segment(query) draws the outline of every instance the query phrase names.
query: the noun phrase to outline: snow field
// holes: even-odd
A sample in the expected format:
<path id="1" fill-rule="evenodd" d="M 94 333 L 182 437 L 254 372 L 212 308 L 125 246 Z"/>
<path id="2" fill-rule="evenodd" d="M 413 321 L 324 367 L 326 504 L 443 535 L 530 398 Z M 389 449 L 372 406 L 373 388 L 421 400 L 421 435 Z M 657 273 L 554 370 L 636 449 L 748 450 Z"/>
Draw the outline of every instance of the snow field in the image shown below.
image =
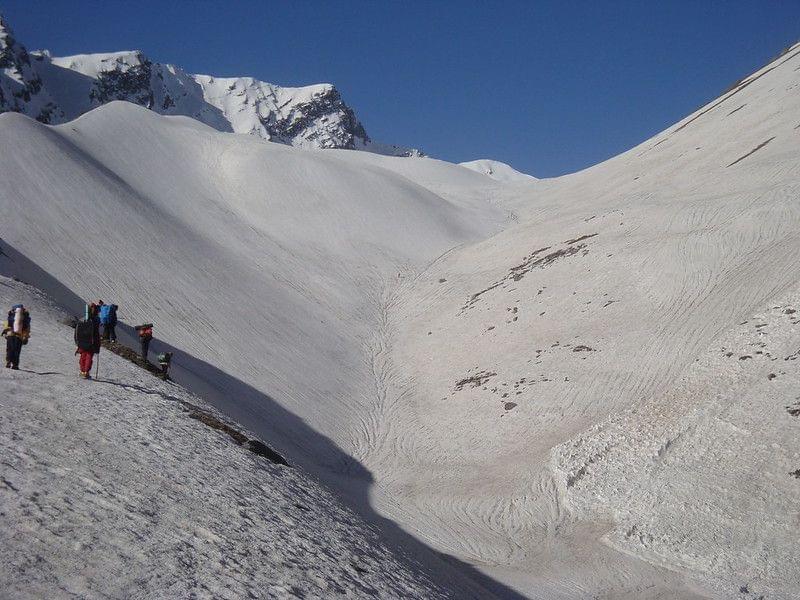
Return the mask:
<path id="1" fill-rule="evenodd" d="M 481 242 L 456 249 L 406 283 L 390 321 L 392 383 L 387 403 L 396 406 L 381 451 L 364 460 L 389 498 L 403 498 L 407 520 L 416 523 L 433 545 L 465 558 L 532 597 L 564 598 L 594 595 L 617 597 L 737 597 L 749 577 L 766 597 L 796 597 L 798 585 L 784 576 L 795 566 L 783 537 L 771 538 L 783 524 L 796 539 L 798 531 L 786 507 L 797 503 L 800 488 L 786 470 L 771 469 L 783 482 L 777 487 L 765 476 L 734 488 L 764 465 L 764 452 L 743 452 L 726 424 L 712 421 L 704 433 L 734 459 L 729 474 L 712 468 L 705 483 L 688 457 L 668 476 L 664 470 L 626 471 L 635 455 L 652 456 L 652 429 L 637 434 L 638 420 L 616 430 L 614 443 L 631 448 L 612 452 L 594 481 L 591 447 L 562 466 L 552 448 L 568 448 L 599 422 L 646 402 L 661 402 L 713 344 L 747 318 L 783 301 L 799 282 L 798 193 L 800 47 L 796 47 L 708 107 L 621 156 L 573 175 L 510 189 L 502 206 L 519 215 L 519 223 Z M 777 454 L 798 452 L 796 428 L 780 408 L 765 433 Z M 737 524 L 727 529 L 721 517 L 720 487 L 735 511 L 753 490 L 780 498 L 763 506 L 768 516 L 747 510 L 736 512 Z M 615 520 L 622 506 L 624 521 L 661 540 L 656 551 L 622 538 Z M 672 510 L 660 492 L 670 487 L 692 492 L 691 520 Z M 715 378 L 710 371 L 691 397 L 699 412 L 716 397 Z M 585 466 L 587 480 L 564 494 L 564 481 Z M 703 444 L 696 440 L 675 452 L 702 453 Z M 606 543 L 644 562 L 630 562 L 605 548 Z M 738 418 L 760 420 L 753 399 L 749 413 Z"/>

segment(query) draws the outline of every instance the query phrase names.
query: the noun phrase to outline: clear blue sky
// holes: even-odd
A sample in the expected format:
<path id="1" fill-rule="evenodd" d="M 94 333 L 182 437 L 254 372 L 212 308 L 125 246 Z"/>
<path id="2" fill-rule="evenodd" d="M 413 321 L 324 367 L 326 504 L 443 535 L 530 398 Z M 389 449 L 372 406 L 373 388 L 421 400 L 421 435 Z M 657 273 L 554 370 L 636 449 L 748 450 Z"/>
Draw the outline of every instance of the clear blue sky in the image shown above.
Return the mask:
<path id="1" fill-rule="evenodd" d="M 653 135 L 719 94 L 734 81 L 752 72 L 800 36 L 800 0 L 742 0 L 452 1 L 243 1 L 239 2 L 0 0 L 0 7 L 20 40 L 30 49 L 49 48 L 56 55 L 141 48 L 154 61 L 176 63 L 188 71 L 222 76 L 247 75 L 287 86 L 329 81 L 338 87 L 374 140 L 417 147 L 451 162 L 491 157 L 540 177 L 575 171 L 614 155 Z"/>

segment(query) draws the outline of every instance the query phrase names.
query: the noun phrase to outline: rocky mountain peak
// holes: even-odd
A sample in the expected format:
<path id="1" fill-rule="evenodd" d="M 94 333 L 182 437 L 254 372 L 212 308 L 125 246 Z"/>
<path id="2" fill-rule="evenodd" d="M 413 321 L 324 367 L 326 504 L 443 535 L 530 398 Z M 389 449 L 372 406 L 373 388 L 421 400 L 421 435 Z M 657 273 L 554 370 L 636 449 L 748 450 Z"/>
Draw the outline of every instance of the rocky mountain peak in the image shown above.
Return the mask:
<path id="1" fill-rule="evenodd" d="M 0 112 L 14 111 L 24 113 L 34 117 L 43 122 L 50 122 L 57 108 L 47 92 L 43 88 L 43 81 L 32 63 L 31 58 L 26 48 L 16 40 L 10 27 L 4 17 L 0 14 Z"/>
<path id="2" fill-rule="evenodd" d="M 189 74 L 175 65 L 153 62 L 140 50 L 100 54 L 85 54 L 56 58 L 46 51 L 28 52 L 12 35 L 6 22 L 0 16 L 0 112 L 13 111 L 23 112 L 43 122 L 56 124 L 71 120 L 96 107 L 117 100 L 132 102 L 162 114 L 189 116 L 221 131 L 250 134 L 278 143 L 313 149 L 339 148 L 364 150 L 391 155 L 420 155 L 420 151 L 374 143 L 352 109 L 345 103 L 337 89 L 331 84 L 320 84 L 294 88 L 279 86 L 250 77 L 228 78 Z"/>

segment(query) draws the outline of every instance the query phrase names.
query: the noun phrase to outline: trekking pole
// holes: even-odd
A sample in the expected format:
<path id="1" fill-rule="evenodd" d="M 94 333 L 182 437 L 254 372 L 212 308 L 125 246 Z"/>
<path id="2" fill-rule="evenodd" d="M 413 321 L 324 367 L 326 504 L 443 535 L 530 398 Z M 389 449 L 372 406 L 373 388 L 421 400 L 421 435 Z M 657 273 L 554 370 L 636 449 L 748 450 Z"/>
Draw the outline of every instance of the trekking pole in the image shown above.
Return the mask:
<path id="1" fill-rule="evenodd" d="M 100 358 L 100 354 L 98 351 L 97 358 L 96 367 L 95 380 L 97 380 L 98 379 L 99 371 Z"/>

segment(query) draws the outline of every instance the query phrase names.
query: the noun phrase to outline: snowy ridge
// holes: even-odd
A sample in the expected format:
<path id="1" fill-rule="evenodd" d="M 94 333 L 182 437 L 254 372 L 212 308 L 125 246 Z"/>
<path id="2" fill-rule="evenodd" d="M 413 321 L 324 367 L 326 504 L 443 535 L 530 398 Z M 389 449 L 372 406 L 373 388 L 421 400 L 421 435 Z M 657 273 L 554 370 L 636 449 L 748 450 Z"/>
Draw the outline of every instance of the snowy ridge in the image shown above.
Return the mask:
<path id="1" fill-rule="evenodd" d="M 509 165 L 496 160 L 484 159 L 458 163 L 463 167 L 470 169 L 488 176 L 498 181 L 507 182 L 528 182 L 537 179 L 529 175 L 519 172 Z"/>
<path id="2" fill-rule="evenodd" d="M 22 112 L 44 123 L 57 124 L 67 122 L 99 106 L 115 100 L 122 100 L 138 104 L 161 114 L 189 116 L 222 131 L 254 135 L 263 139 L 294 146 L 317 149 L 333 148 L 356 149 L 396 156 L 420 156 L 421 151 L 373 142 L 351 108 L 345 104 L 338 90 L 328 83 L 295 88 L 283 87 L 246 77 L 226 78 L 188 74 L 177 66 L 152 62 L 140 51 L 133 51 L 54 57 L 47 51 L 28 52 L 13 36 L 4 21 L 0 21 L 0 111 Z"/>

